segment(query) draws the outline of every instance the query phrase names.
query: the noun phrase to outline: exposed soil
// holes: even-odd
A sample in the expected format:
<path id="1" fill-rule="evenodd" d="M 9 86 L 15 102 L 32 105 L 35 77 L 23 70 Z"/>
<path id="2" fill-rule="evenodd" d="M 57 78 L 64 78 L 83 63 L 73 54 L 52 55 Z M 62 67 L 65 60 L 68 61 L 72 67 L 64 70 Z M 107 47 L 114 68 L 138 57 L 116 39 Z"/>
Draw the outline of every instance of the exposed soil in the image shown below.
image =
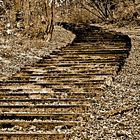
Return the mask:
<path id="1" fill-rule="evenodd" d="M 53 51 L 57 50 L 57 49 L 65 46 L 72 42 L 75 36 L 70 32 L 58 26 L 55 26 L 55 27 L 52 40 L 50 41 L 52 42 L 46 42 L 46 38 L 45 40 L 41 39 L 30 39 L 26 37 L 24 37 L 20 34 L 5 36 L 0 38 L 0 79 L 4 79 L 12 75 L 18 71 L 20 70 L 20 68 L 26 65 L 30 65 L 38 61 L 43 57 L 48 55 Z"/>
<path id="2" fill-rule="evenodd" d="M 114 26 L 105 26 L 103 25 L 102 27 L 108 30 L 114 30 L 129 35 L 129 36 L 132 40 L 132 46 L 130 54 L 126 61 L 126 62 L 123 68 L 117 76 L 116 74 L 116 76 L 112 82 L 107 88 L 104 94 L 101 98 L 100 102 L 97 102 L 93 103 L 92 110 L 92 115 L 90 125 L 87 130 L 89 130 L 87 134 L 89 135 L 88 139 L 93 140 L 102 140 L 100 139 L 109 140 L 120 140 L 124 139 L 131 140 L 139 140 L 140 138 L 140 29 L 139 27 L 135 28 L 122 28 L 118 29 L 113 27 Z"/>

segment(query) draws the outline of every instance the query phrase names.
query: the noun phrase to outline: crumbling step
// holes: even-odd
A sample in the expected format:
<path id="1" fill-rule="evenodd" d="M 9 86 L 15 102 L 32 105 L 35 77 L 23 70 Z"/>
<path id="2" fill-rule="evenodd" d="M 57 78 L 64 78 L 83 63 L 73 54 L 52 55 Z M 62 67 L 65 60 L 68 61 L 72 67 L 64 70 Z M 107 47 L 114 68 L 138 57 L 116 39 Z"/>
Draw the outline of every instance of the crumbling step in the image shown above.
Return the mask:
<path id="1" fill-rule="evenodd" d="M 87 38 L 85 37 L 77 38 L 73 41 L 76 43 L 79 42 L 83 43 L 81 42 L 85 43 L 86 41 L 86 43 L 90 42 L 94 42 L 98 43 L 102 42 L 106 43 L 111 42 L 119 42 L 119 41 L 123 43 L 124 41 L 125 43 L 125 40 L 119 39 L 110 39 L 100 38 L 100 36 L 97 36 L 93 38 L 91 37 L 92 38 L 88 37 Z"/>
<path id="2" fill-rule="evenodd" d="M 55 120 L 68 121 L 68 120 L 72 121 L 76 121 L 80 119 L 82 116 L 83 121 L 86 121 L 90 115 L 90 113 L 48 113 L 44 112 L 40 113 L 34 112 L 0 112 L 0 116 L 1 120 L 7 119 L 10 120 L 14 118 L 15 118 L 19 120 L 31 120 L 29 121 L 37 119 L 46 120 Z"/>
<path id="3" fill-rule="evenodd" d="M 78 65 L 74 62 L 73 61 L 74 66 L 72 66 L 72 64 L 67 65 L 69 66 L 62 65 L 61 69 L 62 68 L 64 68 L 70 66 L 72 67 L 70 68 L 74 67 L 78 67 L 79 69 L 79 67 L 83 68 L 84 66 L 89 67 L 93 67 L 98 65 L 100 68 L 100 64 L 102 67 L 102 65 L 107 66 L 115 66 L 120 65 L 120 59 L 119 62 L 113 59 L 114 60 L 110 59 L 109 60 L 107 59 L 103 60 L 99 60 L 95 61 L 97 60 L 92 60 L 91 64 L 83 63 L 81 64 L 83 65 Z M 32 67 L 36 67 L 49 68 L 49 67 L 52 68 L 53 66 L 53 69 L 58 69 L 57 65 L 58 66 L 56 63 L 52 64 L 48 64 L 47 62 L 45 63 L 38 63 Z M 68 59 L 71 59 L 69 57 L 68 55 Z M 124 61 L 123 59 L 122 61 Z M 28 65 L 27 67 L 29 67 Z M 60 70 L 60 67 L 59 68 Z"/>
<path id="4" fill-rule="evenodd" d="M 118 66 L 114 64 L 110 62 L 111 63 L 107 62 L 105 65 L 105 63 L 93 63 L 89 64 L 91 63 L 87 64 L 89 63 L 79 62 L 78 59 L 75 63 L 74 61 L 73 64 L 75 64 L 75 65 L 71 67 L 74 68 L 72 67 L 76 68 L 77 67 L 82 69 L 85 65 L 87 68 L 86 70 L 88 70 L 88 68 L 97 70 L 96 69 L 98 68 L 99 69 L 103 68 L 106 69 L 106 68 L 111 69 L 114 67 L 116 67 Z M 53 66 L 51 66 L 47 67 L 47 63 L 45 68 L 45 66 L 43 67 L 38 67 L 37 65 L 32 67 L 28 66 L 27 66 L 24 68 L 22 68 L 20 73 L 22 72 L 26 72 L 26 71 L 30 72 L 31 70 L 31 73 L 33 69 L 34 70 L 37 72 L 45 72 L 49 73 L 54 72 L 59 72 L 57 73 L 63 72 L 63 68 L 61 69 L 55 66 L 54 65 L 53 69 L 51 69 L 49 68 Z M 68 59 L 68 61 L 66 60 L 58 62 L 61 64 L 62 62 L 65 63 L 63 62 L 67 63 L 65 62 L 69 63 L 72 63 L 72 62 L 72 60 L 69 61 Z M 91 61 L 92 62 L 96 60 L 91 59 L 87 61 Z M 98 58 L 97 62 L 100 60 Z M 112 60 L 111 58 L 110 60 Z M 45 61 L 44 63 L 46 63 Z"/>
<path id="5" fill-rule="evenodd" d="M 89 52 L 94 53 L 92 52 L 97 53 L 102 53 L 104 51 L 106 53 L 119 52 L 123 51 L 121 52 L 125 51 L 129 51 L 129 48 L 122 47 L 120 48 L 116 48 L 112 46 L 112 48 L 108 48 L 104 46 L 98 46 L 98 49 L 96 46 L 90 47 L 92 46 L 87 47 L 87 45 L 85 48 L 74 46 L 76 47 L 68 47 L 62 50 L 63 54 L 65 52 L 71 52 L 69 51 L 74 52 L 80 52 L 78 53 L 84 52 L 91 53 Z"/>
<path id="6" fill-rule="evenodd" d="M 52 120 L 47 121 L 49 120 L 35 120 L 31 121 L 23 120 L 14 120 L 16 121 L 12 120 L 8 120 L 4 119 L 6 120 L 0 120 L 0 125 L 2 126 L 11 125 L 10 127 L 14 126 L 13 127 L 18 125 L 19 126 L 23 128 L 24 129 L 28 128 L 32 125 L 37 126 L 35 127 L 42 129 L 40 128 L 44 128 L 48 130 L 53 129 L 57 126 L 66 125 L 69 127 L 72 126 L 70 127 L 76 126 L 81 124 L 81 122 L 79 121 L 68 121 Z"/>
<path id="7" fill-rule="evenodd" d="M 91 73 L 95 70 L 90 69 L 92 70 L 88 70 L 86 73 L 86 69 L 84 70 L 76 70 L 77 74 L 81 75 L 79 77 L 78 75 L 78 79 L 76 75 L 76 77 L 71 77 L 71 75 L 68 76 L 68 74 L 66 78 L 65 75 L 66 74 L 63 73 L 61 74 L 64 74 L 64 75 L 59 76 L 57 72 L 56 74 L 54 73 L 53 73 L 49 75 L 46 73 L 34 73 L 36 74 L 21 73 L 17 74 L 10 79 L 10 80 L 17 81 L 19 80 L 22 84 L 22 81 L 27 81 L 27 80 L 31 81 L 29 80 L 35 81 L 40 80 L 38 81 L 43 80 L 48 80 L 48 82 L 51 78 L 52 81 L 51 82 L 55 80 L 53 79 L 60 81 L 66 80 L 66 81 L 68 80 L 73 81 L 71 80 L 78 81 L 79 81 L 91 79 L 96 80 L 103 79 L 107 77 L 108 77 L 109 74 L 107 73 Z M 2 84 L 5 82 L 1 83 Z M 117 68 L 116 69 L 117 71 Z M 82 75 L 83 74 L 85 75 Z"/>
<path id="8" fill-rule="evenodd" d="M 65 122 L 61 123 L 57 123 L 57 121 L 53 123 L 53 120 L 52 123 L 46 123 L 44 124 L 44 121 L 40 121 L 38 124 L 38 125 L 39 127 L 36 126 L 37 124 L 31 124 L 31 123 L 27 125 L 27 120 L 23 127 L 21 124 L 22 124 L 21 122 L 18 126 L 16 123 L 16 125 L 8 123 L 2 124 L 6 126 L 10 125 L 14 127 L 10 128 L 5 128 L 1 130 L 0 131 L 0 136 L 8 136 L 8 139 L 9 140 L 10 137 L 9 136 L 14 137 L 12 136 L 16 136 L 14 139 L 15 140 L 15 138 L 17 138 L 17 136 L 21 136 L 24 138 L 26 138 L 25 135 L 28 136 L 35 136 L 36 139 L 37 137 L 41 136 L 41 138 L 48 138 L 46 139 L 48 140 L 52 140 L 52 135 L 54 139 L 55 138 L 66 138 L 67 135 L 72 133 L 73 131 L 71 130 L 75 127 L 78 127 L 83 130 L 83 129 L 80 125 L 80 121 L 78 124 L 78 120 L 74 125 L 74 122 L 70 121 L 69 120 L 66 124 Z M 84 125 L 84 123 L 81 124 Z M 19 139 L 21 140 L 21 137 Z M 66 136 L 64 137 L 61 136 Z M 63 140 L 65 139 L 60 139 Z M 33 120 L 32 122 L 34 122 Z M 42 123 L 43 125 L 41 125 Z M 12 138 L 11 140 L 13 140 Z M 41 140 L 43 139 L 39 139 Z"/>
<path id="9" fill-rule="evenodd" d="M 56 113 L 86 113 L 84 112 L 88 113 L 88 111 L 89 105 L 85 104 L 86 105 L 82 104 L 83 105 L 79 104 L 50 104 L 48 105 L 0 105 L 0 112 L 8 112 L 6 111 L 11 112 L 9 111 L 18 112 L 22 112 L 20 111 L 27 112 L 36 112 L 34 111 L 40 112 L 53 113 L 51 112 Z"/>
<path id="10" fill-rule="evenodd" d="M 19 79 L 21 75 L 21 77 L 24 76 L 35 76 L 35 74 L 39 75 L 39 73 L 41 77 L 41 75 L 48 76 L 46 75 L 51 76 L 56 75 L 56 78 L 59 74 L 60 76 L 66 73 L 68 73 L 68 75 L 73 73 L 81 75 L 88 74 L 97 75 L 95 74 L 99 75 L 99 73 L 104 73 L 104 74 L 108 72 L 109 71 L 113 71 L 111 72 L 117 71 L 118 67 L 119 68 L 118 66 L 106 67 L 104 68 L 103 66 L 97 67 L 100 65 L 96 66 L 98 65 L 94 65 L 93 68 L 91 64 L 91 66 L 87 65 L 83 66 L 75 66 L 68 68 L 70 67 L 57 68 L 60 70 L 56 70 L 50 71 L 44 70 L 36 71 L 36 69 L 32 68 L 23 70 L 21 73 L 17 74 L 14 76 L 12 77 L 19 77 Z M 29 80 L 28 78 L 29 82 L 36 82 L 33 80 Z M 0 82 L 0 83 L 4 83 L 2 82 Z"/>
<path id="11" fill-rule="evenodd" d="M 59 76 L 60 76 L 60 77 L 64 75 L 69 76 L 74 76 L 78 77 L 79 75 L 79 77 L 84 76 L 85 78 L 86 74 L 99 75 L 100 73 L 104 73 L 104 74 L 109 72 L 109 70 L 111 74 L 111 72 L 113 73 L 116 69 L 116 72 L 118 67 L 106 68 L 107 69 L 103 68 L 97 68 L 93 69 L 92 67 L 88 67 L 84 66 L 82 67 L 74 66 L 76 67 L 71 67 L 67 70 L 65 67 L 63 71 L 63 68 L 62 71 L 58 71 L 60 70 L 56 71 L 46 72 L 46 70 L 42 71 L 37 71 L 32 69 L 31 71 L 31 68 L 28 72 L 28 70 L 23 71 L 24 73 L 20 73 L 19 75 L 21 74 L 21 78 L 23 76 L 32 76 L 30 77 L 37 75 L 35 76 L 39 75 L 50 76 L 50 77 L 54 75 L 56 75 L 56 77 Z M 30 80 L 28 81 L 30 82 L 34 82 L 36 81 Z M 22 84 L 23 83 L 25 82 L 25 83 L 27 82 L 23 80 Z M 15 83 L 14 80 L 13 81 L 15 84 L 16 80 L 15 81 Z M 1 82 L 0 83 L 4 83 L 3 81 Z M 74 72 L 75 70 L 75 74 Z M 20 84 L 20 81 L 19 82 Z"/>
<path id="12" fill-rule="evenodd" d="M 93 98 L 94 95 L 92 93 L 88 92 L 73 92 L 69 93 L 63 92 L 58 92 L 52 93 L 37 91 L 39 92 L 12 92 L 8 93 L 10 92 L 5 93 L 4 91 L 4 93 L 0 93 L 0 98 L 3 99 L 16 99 L 14 98 L 19 99 L 23 99 L 27 98 L 28 100 L 28 98 L 33 99 L 39 99 L 54 98 L 58 99 L 65 98 L 77 98 L 78 96 L 78 99 L 84 99 Z"/>
<path id="13" fill-rule="evenodd" d="M 53 59 L 43 59 L 39 61 L 42 62 L 45 60 L 48 60 L 48 62 L 53 62 L 53 60 L 57 60 L 58 62 L 58 60 L 62 61 L 63 59 L 63 61 L 67 60 L 65 61 L 69 60 L 65 58 L 72 58 L 70 59 L 71 61 L 77 59 L 77 61 L 84 61 L 88 60 L 87 61 L 92 59 L 96 59 L 95 60 L 100 58 L 101 60 L 101 58 L 104 59 L 111 58 L 109 59 L 113 58 L 111 59 L 116 58 L 123 57 L 127 56 L 128 53 L 124 54 L 126 53 L 122 53 L 115 55 L 113 54 L 115 53 L 107 53 L 109 54 L 103 53 L 95 53 L 93 52 L 91 53 L 87 51 L 87 55 L 86 52 L 84 55 L 84 51 L 79 53 L 77 56 L 78 51 L 74 51 L 71 53 L 66 53 L 63 55 L 62 56 L 63 51 L 58 58 L 53 55 L 52 58 Z M 71 52 L 71 50 L 68 50 L 68 52 Z M 82 47 L 81 50 L 83 50 Z"/>
<path id="14" fill-rule="evenodd" d="M 19 74 L 23 72 L 27 73 L 25 72 L 27 71 L 28 72 L 32 71 L 31 72 L 33 71 L 40 72 L 52 73 L 50 72 L 54 73 L 52 72 L 60 73 L 61 71 L 61 73 L 65 70 L 61 69 L 56 68 L 58 67 L 53 67 L 53 69 L 50 69 L 50 67 L 43 67 L 31 66 L 33 67 L 29 66 L 25 66 L 27 67 L 21 68 L 21 72 Z M 107 69 L 113 69 L 115 67 L 119 67 L 117 66 L 112 64 L 112 65 L 101 64 L 97 65 L 99 64 L 95 64 L 93 65 L 87 65 L 87 67 L 85 71 L 85 73 L 86 73 L 88 69 L 96 70 L 99 69 L 104 69 L 102 68 Z M 74 66 L 74 68 L 80 67 L 81 69 L 85 67 L 82 65 L 77 65 L 79 66 Z M 72 62 L 71 60 L 70 62 Z M 77 62 L 78 64 L 78 61 Z"/>
<path id="15" fill-rule="evenodd" d="M 46 132 L 39 131 L 37 132 L 30 132 L 32 131 L 28 132 L 21 132 L 23 131 L 17 132 L 18 131 L 14 132 L 5 132 L 1 131 L 0 134 L 0 139 L 5 140 L 37 140 L 35 139 L 40 140 L 65 140 L 69 139 L 69 137 L 70 133 L 63 132 L 59 133 L 61 132 L 48 132 L 50 131 Z"/>
<path id="16" fill-rule="evenodd" d="M 70 71 L 59 72 L 61 73 L 54 72 L 50 73 L 44 72 L 37 72 L 34 70 L 32 70 L 32 74 L 31 72 L 30 74 L 31 70 L 29 70 L 29 74 L 27 69 L 27 73 L 21 73 L 17 74 L 10 79 L 8 80 L 0 81 L 0 85 L 3 85 L 4 83 L 11 84 L 27 84 L 27 82 L 31 84 L 38 82 L 36 81 L 41 81 L 41 79 L 46 80 L 46 83 L 57 83 L 57 81 L 59 82 L 64 79 L 65 80 L 78 80 L 78 79 L 82 80 L 84 77 L 86 81 L 88 77 L 89 78 L 95 80 L 104 79 L 104 77 L 110 73 L 114 73 L 113 72 L 118 69 L 117 68 L 107 69 L 90 69 L 86 68 L 82 70 L 79 70 L 78 67 L 71 69 L 68 70 Z M 75 68 L 75 74 L 73 71 Z M 53 81 L 53 78 L 56 80 L 56 81 Z M 52 81 L 49 81 L 50 78 Z"/>
<path id="17" fill-rule="evenodd" d="M 84 63 L 80 63 L 83 65 L 82 68 L 85 64 L 85 66 L 89 65 L 92 66 L 93 65 L 94 66 L 96 64 L 102 64 L 100 65 L 105 64 L 109 65 L 113 63 L 113 65 L 118 65 L 123 62 L 125 61 L 121 59 L 109 59 L 103 60 L 99 59 L 101 60 L 92 60 L 92 62 L 88 64 L 83 62 Z M 63 64 L 62 62 L 60 63 L 55 64 L 41 63 L 43 64 L 39 63 L 34 66 L 43 67 L 48 67 L 53 65 L 54 66 L 59 67 L 63 68 L 61 67 L 71 67 L 78 66 L 78 64 L 74 63 L 68 63 L 64 62 Z M 80 65 L 79 66 L 80 68 Z"/>
<path id="18" fill-rule="evenodd" d="M 38 105 L 42 104 L 43 105 L 48 104 L 46 105 L 57 104 L 55 105 L 60 104 L 60 105 L 63 104 L 69 104 L 67 105 L 76 104 L 89 104 L 91 100 L 87 99 L 83 99 L 69 98 L 63 98 L 59 99 L 58 97 L 58 99 L 54 98 L 42 99 L 34 99 L 27 98 L 23 99 L 0 99 L 0 105 L 14 105 L 18 104 L 19 105 L 24 105 L 22 104 L 27 105 Z"/>
<path id="19" fill-rule="evenodd" d="M 128 56 L 128 53 L 123 53 L 122 51 L 122 54 L 94 54 L 84 55 L 84 52 L 82 52 L 83 54 L 78 53 L 77 55 L 75 51 L 74 53 L 76 54 L 70 53 L 70 55 L 66 54 L 68 55 L 64 54 L 66 56 L 63 56 L 63 54 L 61 54 L 63 58 L 59 57 L 60 58 L 44 59 L 37 63 L 37 64 L 42 63 L 44 64 L 45 62 L 47 68 L 47 64 L 50 64 L 52 68 L 53 66 L 55 70 L 55 68 L 57 63 L 63 63 L 61 62 L 65 63 L 63 62 L 67 63 L 65 62 L 69 63 L 72 63 L 72 60 L 74 64 L 76 63 L 80 65 L 81 64 L 86 63 L 90 63 L 88 62 L 92 61 L 91 64 L 94 62 L 94 63 L 98 62 L 96 63 L 101 63 L 105 61 L 107 61 L 108 64 L 110 60 L 111 63 L 113 60 L 117 60 L 122 59 L 122 60 Z M 54 63 L 54 67 L 53 65 Z M 35 66 L 37 66 L 36 64 Z"/>
<path id="20" fill-rule="evenodd" d="M 80 121 L 67 121 L 53 120 L 45 121 L 47 120 L 35 120 L 31 121 L 23 120 L 14 120 L 16 121 L 12 120 L 8 120 L 4 119 L 6 120 L 0 120 L 0 124 L 1 126 L 6 125 L 4 126 L 8 125 L 7 126 L 10 124 L 11 126 L 9 127 L 17 125 L 22 127 L 25 128 L 30 127 L 28 126 L 34 125 L 39 128 L 51 129 L 49 128 L 48 128 L 51 124 L 51 128 L 53 124 L 53 127 L 55 127 L 59 125 L 63 125 L 72 126 L 76 125 L 81 124 Z M 41 123 L 41 127 L 40 125 Z"/>
<path id="21" fill-rule="evenodd" d="M 112 73 L 110 72 L 106 73 L 108 72 L 104 73 L 95 73 L 93 74 L 89 72 L 87 73 L 86 74 L 82 76 L 77 76 L 79 77 L 75 76 L 76 77 L 72 76 L 74 77 L 69 76 L 65 77 L 64 75 L 62 76 L 55 76 L 55 74 L 50 75 L 42 73 L 31 74 L 27 74 L 17 75 L 13 77 L 13 80 L 27 80 L 32 79 L 36 81 L 36 80 L 51 79 L 52 81 L 55 80 L 59 79 L 66 80 L 71 80 L 80 81 L 85 78 L 85 80 L 88 79 L 93 79 L 97 80 L 96 79 L 98 80 L 102 78 L 104 79 L 105 78 L 109 76 L 113 76 L 115 73 L 116 72 Z M 82 70 L 81 73 L 78 74 L 83 74 Z M 76 79 L 77 78 L 79 79 Z"/>
<path id="22" fill-rule="evenodd" d="M 91 54 L 93 55 L 80 54 L 76 55 L 78 54 L 73 54 L 69 53 L 71 54 L 66 54 L 62 56 L 61 54 L 59 57 L 52 56 L 52 58 L 50 59 L 45 59 L 45 58 L 39 61 L 39 63 L 45 63 L 43 62 L 50 63 L 54 63 L 54 64 L 63 61 L 61 62 L 65 61 L 69 61 L 67 62 L 71 61 L 75 62 L 79 63 L 77 62 L 81 62 L 88 61 L 86 62 L 93 60 L 104 59 L 102 60 L 111 59 L 115 59 L 124 58 L 128 56 L 128 53 L 124 54 L 116 54 L 118 55 L 110 54 L 93 54 L 95 55 Z M 50 67 L 52 70 L 53 68 L 54 67 L 55 69 L 55 66 L 54 66 Z"/>
<path id="23" fill-rule="evenodd" d="M 95 89 L 97 86 L 97 85 L 100 86 L 100 84 L 104 84 L 105 80 L 93 80 L 89 81 L 80 81 L 82 82 L 78 81 L 79 82 L 75 81 L 71 82 L 65 81 L 61 83 L 57 84 L 56 83 L 54 84 L 43 82 L 44 81 L 40 82 L 39 81 L 36 83 L 32 85 L 35 86 L 39 86 L 41 91 L 41 88 L 47 88 L 45 89 L 49 88 L 53 88 L 51 89 L 54 90 L 61 87 L 61 89 L 60 90 L 68 92 L 70 92 L 71 88 L 69 87 L 73 85 L 82 85 L 80 86 L 84 85 L 82 86 L 86 85 L 85 86 L 89 84 L 92 84 Z M 29 85 L 15 85 L 17 84 L 11 85 L 12 84 L 8 85 L 6 84 L 2 86 L 1 87 L 0 91 L 4 91 L 5 89 L 5 91 L 9 89 L 9 91 L 13 91 L 15 90 L 19 91 L 17 90 L 31 91 L 33 90 L 32 87 L 24 88 Z M 63 86 L 70 86 L 68 87 L 64 88 L 66 87 Z M 34 88 L 35 91 L 37 88 Z"/>
<path id="24" fill-rule="evenodd" d="M 105 43 L 101 41 L 99 42 L 101 43 L 93 42 L 89 42 L 91 41 L 87 42 L 74 42 L 70 45 L 72 46 L 68 46 L 61 49 L 74 48 L 72 49 L 76 48 L 75 49 L 79 48 L 79 49 L 84 47 L 84 49 L 91 48 L 92 49 L 97 48 L 101 48 L 99 49 L 104 48 L 109 48 L 107 49 L 116 48 L 128 48 L 128 47 L 125 42 L 113 42 L 109 41 Z"/>
<path id="25" fill-rule="evenodd" d="M 126 49 L 122 49 L 118 50 L 120 49 L 116 50 L 107 50 L 105 49 L 101 50 L 95 50 L 87 51 L 85 50 L 81 51 L 83 50 L 79 51 L 73 50 L 74 51 L 70 50 L 65 50 L 62 52 L 58 54 L 62 56 L 63 55 L 65 55 L 65 53 L 70 53 L 72 55 L 78 55 L 85 54 L 83 55 L 87 54 L 85 55 L 89 54 L 87 55 L 101 54 L 127 54 L 128 52 L 128 50 Z"/>

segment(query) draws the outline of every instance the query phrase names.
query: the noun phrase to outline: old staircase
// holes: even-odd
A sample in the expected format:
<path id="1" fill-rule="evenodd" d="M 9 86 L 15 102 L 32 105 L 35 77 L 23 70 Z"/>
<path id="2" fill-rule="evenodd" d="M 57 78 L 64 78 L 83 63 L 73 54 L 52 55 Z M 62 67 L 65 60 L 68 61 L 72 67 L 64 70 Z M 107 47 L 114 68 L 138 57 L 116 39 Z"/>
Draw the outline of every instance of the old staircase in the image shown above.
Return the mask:
<path id="1" fill-rule="evenodd" d="M 77 132 L 75 128 L 82 133 L 84 130 L 84 125 L 88 120 L 90 113 L 89 109 L 92 102 L 99 101 L 107 85 L 108 87 L 113 77 L 120 70 L 128 56 L 131 46 L 131 42 L 128 36 L 126 36 L 120 33 L 111 32 L 107 32 L 95 26 L 73 26 L 70 30 L 77 35 L 72 44 L 51 53 L 50 56 L 44 58 L 37 63 L 31 66 L 25 66 L 21 71 L 5 81 L 0 81 L 0 140 L 24 140 L 22 139 L 31 140 L 70 140 L 72 134 Z M 65 24 L 62 25 L 66 28 L 70 27 Z"/>

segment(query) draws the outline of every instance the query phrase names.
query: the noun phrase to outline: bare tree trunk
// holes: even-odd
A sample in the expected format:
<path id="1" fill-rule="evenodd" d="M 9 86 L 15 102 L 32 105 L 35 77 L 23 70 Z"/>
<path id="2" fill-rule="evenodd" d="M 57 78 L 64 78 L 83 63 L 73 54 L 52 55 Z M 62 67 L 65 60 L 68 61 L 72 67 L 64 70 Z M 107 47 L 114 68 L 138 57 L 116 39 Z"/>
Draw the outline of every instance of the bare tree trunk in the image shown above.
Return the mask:
<path id="1" fill-rule="evenodd" d="M 52 0 L 50 10 L 50 16 L 48 26 L 46 31 L 48 36 L 47 38 L 47 42 L 50 41 L 51 41 L 52 37 L 52 35 L 54 27 L 54 22 L 53 24 L 54 20 L 54 10 L 55 4 L 55 0 Z"/>
<path id="2" fill-rule="evenodd" d="M 6 5 L 8 5 L 6 16 L 8 20 L 8 21 L 12 27 L 13 28 L 16 30 L 21 30 L 25 32 L 23 33 L 30 35 L 31 37 L 38 36 L 44 37 L 44 36 L 47 32 L 48 36 L 48 40 L 51 40 L 52 36 L 53 26 L 54 14 L 55 0 L 52 0 L 51 5 L 49 5 L 50 0 L 5 0 Z M 22 25 L 22 29 L 21 26 L 18 25 Z M 21 18 L 22 16 L 22 19 L 18 19 Z"/>

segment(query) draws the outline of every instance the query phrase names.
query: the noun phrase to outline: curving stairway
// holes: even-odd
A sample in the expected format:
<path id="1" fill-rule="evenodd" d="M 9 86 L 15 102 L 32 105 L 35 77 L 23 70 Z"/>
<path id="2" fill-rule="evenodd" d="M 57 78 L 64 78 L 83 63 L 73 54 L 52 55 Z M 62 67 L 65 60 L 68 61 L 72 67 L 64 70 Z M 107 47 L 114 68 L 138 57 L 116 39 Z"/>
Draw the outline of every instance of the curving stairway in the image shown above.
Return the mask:
<path id="1" fill-rule="evenodd" d="M 96 100 L 100 101 L 100 97 L 102 96 L 106 86 L 109 86 L 110 82 L 112 82 L 112 78 L 120 70 L 129 54 L 131 47 L 131 42 L 128 36 L 126 36 L 120 33 L 111 32 L 107 32 L 95 26 L 70 26 L 66 23 L 61 24 L 64 28 L 68 28 L 77 36 L 72 44 L 51 53 L 50 56 L 44 58 L 37 63 L 31 66 L 25 66 L 21 71 L 5 81 L 0 81 L 0 140 L 37 140 L 65 140 L 69 139 L 76 127 L 81 133 L 84 131 L 84 125 L 90 116 L 90 104 Z"/>

